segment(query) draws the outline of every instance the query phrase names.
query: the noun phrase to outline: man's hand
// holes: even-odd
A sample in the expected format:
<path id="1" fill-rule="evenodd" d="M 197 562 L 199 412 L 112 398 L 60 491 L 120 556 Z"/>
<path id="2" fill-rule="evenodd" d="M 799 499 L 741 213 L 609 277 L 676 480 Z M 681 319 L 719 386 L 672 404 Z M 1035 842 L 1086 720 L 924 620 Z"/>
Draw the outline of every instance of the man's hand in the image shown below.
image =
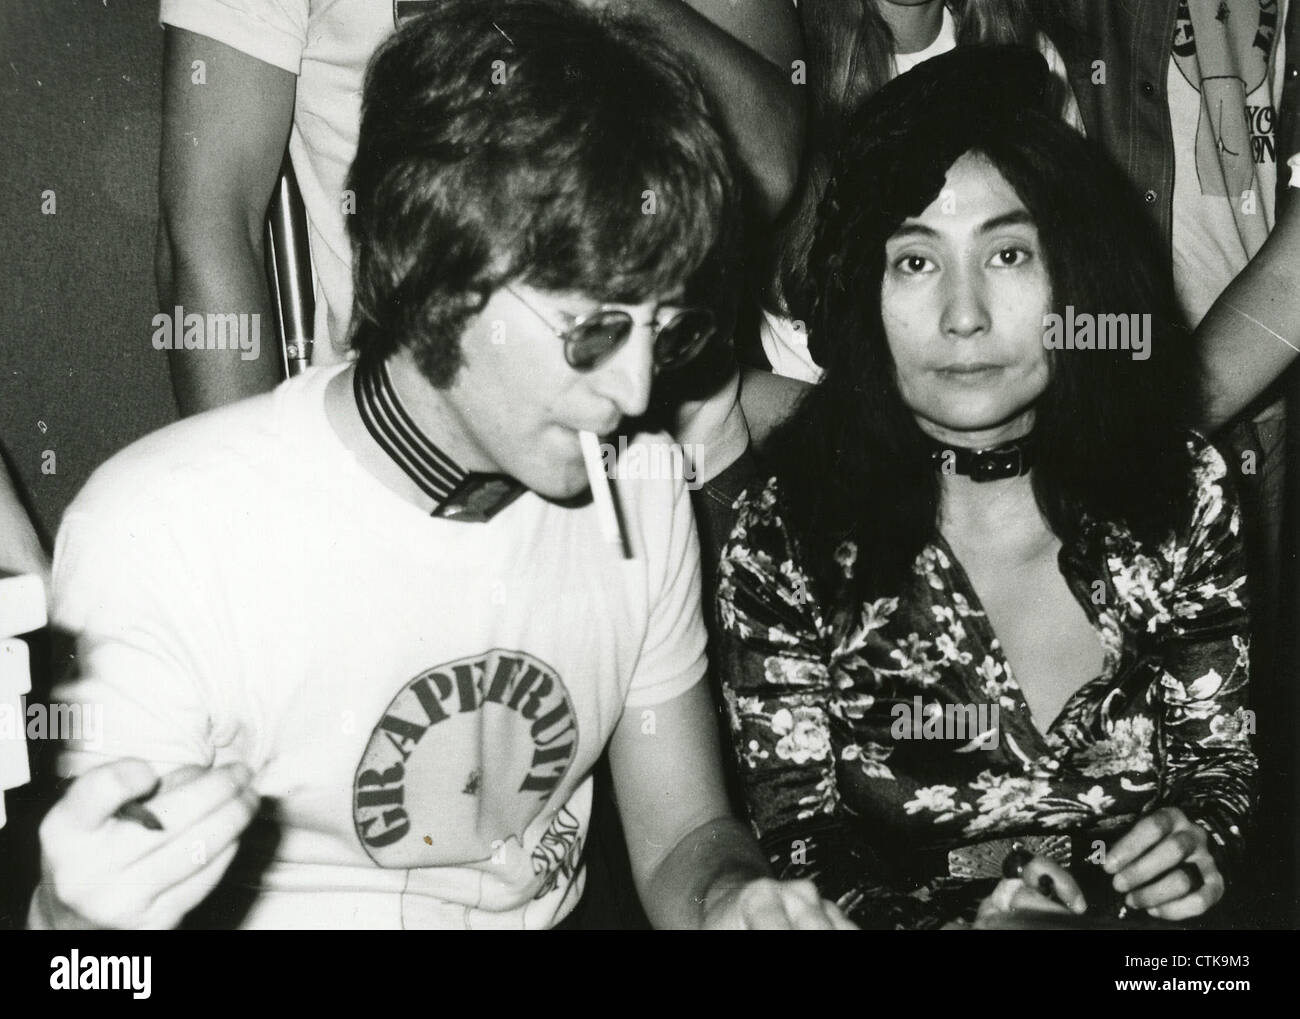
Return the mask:
<path id="1" fill-rule="evenodd" d="M 1143 817 L 1119 840 L 1107 855 L 1103 870 L 1113 875 L 1113 886 L 1118 892 L 1126 893 L 1125 902 L 1129 907 L 1143 910 L 1153 917 L 1174 921 L 1200 915 L 1220 900 L 1224 893 L 1225 883 L 1214 859 L 1208 851 L 1208 838 L 1204 829 L 1189 820 L 1179 808 L 1165 807 Z"/>
<path id="2" fill-rule="evenodd" d="M 1024 865 L 1019 877 L 1003 879 L 980 905 L 975 922 L 976 929 L 990 926 L 997 927 L 1010 914 L 1019 912 L 1082 914 L 1087 910 L 1086 900 L 1081 890 L 1067 869 L 1045 857 L 1035 855 Z"/>
<path id="3" fill-rule="evenodd" d="M 242 763 L 209 769 L 185 765 L 160 780 L 148 764 L 127 758 L 94 769 L 77 778 L 41 823 L 42 877 L 29 916 L 31 927 L 61 929 L 165 929 L 175 927 L 216 885 L 236 854 L 239 837 L 255 815 L 259 798 L 251 786 L 251 773 Z M 134 821 L 115 817 L 119 807 L 152 794 L 146 806 L 164 828 L 155 832 Z"/>
<path id="4" fill-rule="evenodd" d="M 717 930 L 857 930 L 835 904 L 821 898 L 814 884 L 807 880 L 785 881 L 764 878 L 713 891 L 705 899 L 703 929 Z"/>

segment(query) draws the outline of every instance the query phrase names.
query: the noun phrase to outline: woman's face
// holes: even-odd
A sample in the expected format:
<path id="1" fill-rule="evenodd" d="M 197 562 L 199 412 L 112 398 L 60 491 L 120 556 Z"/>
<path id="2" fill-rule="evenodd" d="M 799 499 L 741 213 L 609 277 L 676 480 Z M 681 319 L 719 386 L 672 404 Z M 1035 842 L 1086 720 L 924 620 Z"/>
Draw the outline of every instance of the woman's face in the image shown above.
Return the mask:
<path id="1" fill-rule="evenodd" d="M 1051 287 L 1036 227 L 1015 191 L 986 158 L 969 152 L 950 167 L 942 193 L 920 215 L 906 220 L 886 242 L 886 263 L 881 292 L 882 317 L 901 395 L 924 431 L 941 441 L 978 449 L 1024 436 L 1032 426 L 1033 405 L 1050 379 L 1047 354 L 1043 341 L 1044 317 L 1051 307 Z"/>

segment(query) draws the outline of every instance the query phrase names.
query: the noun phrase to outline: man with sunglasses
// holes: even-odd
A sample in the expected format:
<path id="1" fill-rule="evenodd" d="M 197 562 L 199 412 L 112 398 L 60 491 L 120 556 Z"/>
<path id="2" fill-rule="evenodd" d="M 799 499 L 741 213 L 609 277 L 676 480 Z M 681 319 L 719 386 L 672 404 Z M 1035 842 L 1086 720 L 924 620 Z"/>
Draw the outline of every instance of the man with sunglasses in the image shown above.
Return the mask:
<path id="1" fill-rule="evenodd" d="M 648 447 L 668 440 L 635 432 L 657 371 L 680 368 L 727 332 L 729 271 L 736 254 L 736 196 L 724 144 L 693 76 L 662 43 L 558 0 L 451 0 L 382 48 L 367 78 L 359 152 L 348 183 L 356 193 L 354 365 L 315 369 L 267 394 L 175 425 L 136 444 L 100 470 L 67 514 L 56 553 L 55 620 L 78 636 L 81 675 L 63 688 L 64 698 L 105 704 L 102 747 L 70 746 L 62 764 L 78 777 L 42 825 L 44 879 L 30 911 L 34 926 L 176 926 L 542 928 L 563 924 L 580 896 L 595 763 L 607 745 L 639 897 L 656 926 L 845 928 L 843 916 L 807 883 L 773 882 L 760 849 L 727 810 L 705 668 L 697 541 L 682 477 L 620 478 L 616 492 L 624 549 L 604 540 L 580 444 L 583 431 Z"/>

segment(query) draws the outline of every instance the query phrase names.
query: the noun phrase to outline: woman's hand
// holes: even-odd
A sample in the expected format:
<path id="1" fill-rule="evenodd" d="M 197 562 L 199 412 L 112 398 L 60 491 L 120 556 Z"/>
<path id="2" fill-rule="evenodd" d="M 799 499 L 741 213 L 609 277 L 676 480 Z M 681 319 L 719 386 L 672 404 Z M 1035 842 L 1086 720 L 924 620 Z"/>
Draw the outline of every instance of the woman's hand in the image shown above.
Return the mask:
<path id="1" fill-rule="evenodd" d="M 1200 915 L 1223 898 L 1225 882 L 1207 848 L 1208 838 L 1204 829 L 1189 820 L 1179 808 L 1165 807 L 1143 817 L 1124 835 L 1106 855 L 1104 870 L 1113 876 L 1113 888 L 1125 895 L 1125 904 L 1163 920 L 1180 920 Z"/>
<path id="2" fill-rule="evenodd" d="M 1087 904 L 1082 892 L 1068 870 L 1046 857 L 1032 856 L 1025 864 L 1018 877 L 1004 879 L 980 905 L 974 927 L 996 926 L 998 920 L 1009 914 L 1021 911 L 1083 914 L 1087 910 Z"/>

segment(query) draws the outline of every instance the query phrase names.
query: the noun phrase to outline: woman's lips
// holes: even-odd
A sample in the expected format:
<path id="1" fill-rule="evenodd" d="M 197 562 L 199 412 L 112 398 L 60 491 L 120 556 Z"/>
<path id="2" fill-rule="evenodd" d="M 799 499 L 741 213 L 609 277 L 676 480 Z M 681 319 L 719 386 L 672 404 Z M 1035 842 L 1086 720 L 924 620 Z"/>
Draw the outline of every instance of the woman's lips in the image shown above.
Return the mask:
<path id="1" fill-rule="evenodd" d="M 964 365 L 951 365 L 935 369 L 936 373 L 946 378 L 961 381 L 981 381 L 992 377 L 1003 370 L 1004 366 L 996 364 L 973 363 Z"/>

